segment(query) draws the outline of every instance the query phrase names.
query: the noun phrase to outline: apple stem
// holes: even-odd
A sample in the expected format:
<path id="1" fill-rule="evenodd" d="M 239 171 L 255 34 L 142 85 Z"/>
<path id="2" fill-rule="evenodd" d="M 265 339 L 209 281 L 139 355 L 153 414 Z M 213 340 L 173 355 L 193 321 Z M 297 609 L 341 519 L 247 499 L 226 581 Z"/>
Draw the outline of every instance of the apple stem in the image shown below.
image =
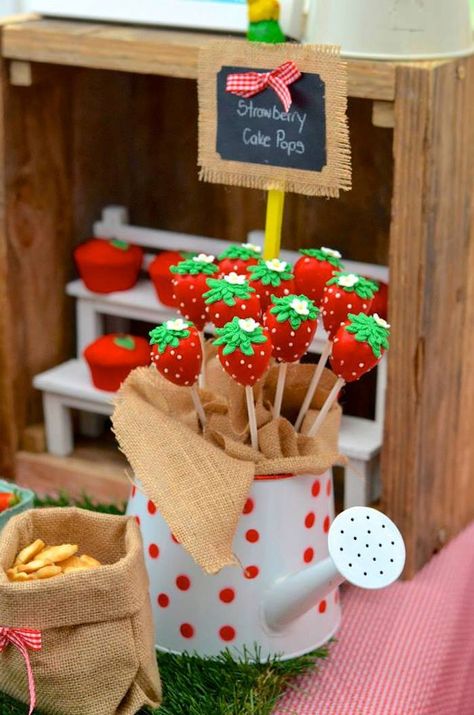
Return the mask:
<path id="1" fill-rule="evenodd" d="M 331 352 L 332 346 L 332 341 L 328 339 L 325 344 L 319 360 L 314 372 L 295 424 L 295 429 L 298 433 L 300 429 L 304 418 L 309 408 L 318 385 L 325 366 Z"/>

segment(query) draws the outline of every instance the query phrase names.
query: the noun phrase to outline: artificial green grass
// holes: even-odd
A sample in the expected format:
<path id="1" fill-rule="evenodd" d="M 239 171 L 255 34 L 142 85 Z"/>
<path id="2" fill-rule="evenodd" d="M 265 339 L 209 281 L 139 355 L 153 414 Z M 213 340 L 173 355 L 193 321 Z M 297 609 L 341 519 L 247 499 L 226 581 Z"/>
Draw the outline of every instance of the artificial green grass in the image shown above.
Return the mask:
<path id="1" fill-rule="evenodd" d="M 204 659 L 192 654 L 176 655 L 161 653 L 157 656 L 164 689 L 162 706 L 153 712 L 159 715 L 269 715 L 287 687 L 297 687 L 296 678 L 313 669 L 328 655 L 328 648 L 324 647 L 310 654 L 286 661 L 271 660 L 261 661 L 258 652 L 244 652 L 237 662 L 228 650 L 213 658 Z M 58 498 L 36 499 L 36 506 L 67 506 L 73 504 L 79 507 L 108 513 L 121 514 L 124 510 L 114 505 L 96 505 L 87 497 L 73 501 L 63 494 Z M 0 715 L 24 715 L 29 709 L 0 692 Z M 140 715 L 150 714 L 150 710 L 141 710 Z M 35 714 L 40 715 L 40 711 L 35 710 Z"/>

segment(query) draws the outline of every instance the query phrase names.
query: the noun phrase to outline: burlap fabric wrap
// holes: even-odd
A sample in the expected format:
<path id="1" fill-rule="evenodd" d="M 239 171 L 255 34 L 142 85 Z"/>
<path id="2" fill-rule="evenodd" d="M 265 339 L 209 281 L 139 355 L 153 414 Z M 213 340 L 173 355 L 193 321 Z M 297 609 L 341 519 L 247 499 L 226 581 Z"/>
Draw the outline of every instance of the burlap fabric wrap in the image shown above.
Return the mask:
<path id="1" fill-rule="evenodd" d="M 98 514 L 74 508 L 29 510 L 12 519 L 0 535 L 0 626 L 39 629 L 42 633 L 42 650 L 30 653 L 37 694 L 37 705 L 42 712 L 57 715 L 134 715 L 142 705 L 158 706 L 161 699 L 161 689 L 154 649 L 154 633 L 148 591 L 148 579 L 144 562 L 140 532 L 136 522 L 130 518 Z M 106 565 L 84 573 L 70 574 L 47 580 L 24 583 L 9 583 L 4 570 L 12 565 L 18 550 L 40 537 L 49 544 L 78 543 L 82 552 L 93 555 Z M 10 644 L 0 656 L 0 690 L 28 703 L 28 690 L 25 662 L 15 647 Z"/>
<path id="2" fill-rule="evenodd" d="M 289 365 L 281 418 L 273 419 L 271 409 L 276 383 L 277 368 L 273 367 L 255 388 L 259 443 L 260 451 L 255 451 L 249 444 L 247 415 L 244 389 L 227 376 L 211 349 L 207 367 L 206 383 L 211 389 L 200 391 L 207 418 L 207 426 L 202 436 L 188 389 L 176 386 L 163 379 L 154 367 L 135 369 L 119 390 L 112 420 L 118 441 L 145 493 L 158 507 L 173 533 L 200 566 L 208 573 L 215 573 L 225 566 L 239 563 L 232 551 L 233 536 L 254 476 L 275 474 L 322 473 L 341 458 L 338 452 L 340 408 L 336 405 L 331 411 L 316 439 L 296 434 L 290 420 L 294 422 L 314 370 L 312 365 Z M 321 406 L 335 380 L 334 375 L 326 370 L 313 401 L 313 407 Z M 303 426 L 314 419 L 317 413 L 311 409 Z"/>

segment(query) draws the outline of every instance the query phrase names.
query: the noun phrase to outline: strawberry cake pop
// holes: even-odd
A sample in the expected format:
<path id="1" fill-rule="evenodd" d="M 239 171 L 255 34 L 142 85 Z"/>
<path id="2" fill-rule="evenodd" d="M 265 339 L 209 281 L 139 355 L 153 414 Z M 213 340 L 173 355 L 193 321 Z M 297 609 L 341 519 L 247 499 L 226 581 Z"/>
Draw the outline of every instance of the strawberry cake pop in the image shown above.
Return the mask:
<path id="1" fill-rule="evenodd" d="M 305 295 L 312 299 L 319 306 L 322 300 L 324 288 L 327 282 L 333 276 L 334 272 L 343 270 L 340 251 L 324 247 L 319 248 L 303 249 L 299 251 L 302 255 L 295 264 L 293 269 L 295 280 L 296 291 Z"/>
<path id="2" fill-rule="evenodd" d="M 273 347 L 273 356 L 280 361 L 274 404 L 274 417 L 278 417 L 280 414 L 287 369 L 287 364 L 300 360 L 307 351 L 317 329 L 317 319 L 319 312 L 313 301 L 303 295 L 289 295 L 284 297 L 272 296 L 272 306 L 267 308 L 263 318 L 263 323 L 269 332 Z"/>
<path id="3" fill-rule="evenodd" d="M 333 277 L 328 280 L 323 292 L 323 298 L 321 306 L 324 327 L 331 338 L 342 323 L 346 320 L 348 313 L 368 313 L 374 296 L 377 291 L 377 285 L 372 281 L 357 274 L 345 272 L 336 272 Z"/>
<path id="4" fill-rule="evenodd" d="M 176 304 L 181 314 L 187 319 L 193 322 L 198 330 L 202 331 L 206 321 L 206 308 L 203 295 L 208 289 L 206 281 L 209 277 L 218 273 L 218 268 L 214 261 L 213 255 L 200 254 L 189 259 L 182 261 L 175 266 L 171 266 L 170 270 L 174 277 L 173 285 Z"/>
<path id="5" fill-rule="evenodd" d="M 151 358 L 152 362 L 163 377 L 176 385 L 190 387 L 193 400 L 201 422 L 204 427 L 205 421 L 204 412 L 196 388 L 196 383 L 201 371 L 203 356 L 199 333 L 192 322 L 178 318 L 173 320 L 169 320 L 150 331 L 150 344 L 152 348 Z"/>
<path id="6" fill-rule="evenodd" d="M 260 260 L 257 265 L 249 266 L 250 280 L 250 285 L 255 288 L 261 302 L 262 310 L 265 310 L 270 304 L 272 294 L 281 297 L 294 293 L 295 289 L 294 278 L 290 264 L 277 258 L 269 260 Z"/>
<path id="7" fill-rule="evenodd" d="M 376 366 L 389 346 L 389 324 L 377 315 L 368 316 L 364 313 L 354 314 L 350 313 L 344 323 L 339 327 L 334 336 L 332 353 L 330 359 L 331 368 L 336 375 L 337 379 L 320 412 L 307 434 L 312 437 L 316 435 L 339 392 L 346 382 L 352 382 L 357 380 Z"/>
<path id="8" fill-rule="evenodd" d="M 216 327 L 222 327 L 235 317 L 260 319 L 261 308 L 259 299 L 254 288 L 250 287 L 245 275 L 231 272 L 218 279 L 208 278 L 207 283 L 209 290 L 203 294 L 209 317 Z"/>
<path id="9" fill-rule="evenodd" d="M 235 272 L 239 274 L 248 275 L 248 270 L 249 266 L 257 264 L 261 256 L 261 249 L 259 246 L 249 243 L 238 244 L 232 245 L 221 253 L 218 257 L 220 273 L 225 274 Z"/>
<path id="10" fill-rule="evenodd" d="M 244 319 L 235 317 L 231 321 L 221 328 L 215 329 L 218 337 L 213 343 L 218 346 L 218 357 L 224 370 L 237 382 L 245 387 L 247 406 L 252 447 L 258 450 L 258 439 L 255 409 L 252 387 L 263 375 L 268 368 L 272 350 L 272 345 L 267 333 L 260 324 L 251 318 Z"/>

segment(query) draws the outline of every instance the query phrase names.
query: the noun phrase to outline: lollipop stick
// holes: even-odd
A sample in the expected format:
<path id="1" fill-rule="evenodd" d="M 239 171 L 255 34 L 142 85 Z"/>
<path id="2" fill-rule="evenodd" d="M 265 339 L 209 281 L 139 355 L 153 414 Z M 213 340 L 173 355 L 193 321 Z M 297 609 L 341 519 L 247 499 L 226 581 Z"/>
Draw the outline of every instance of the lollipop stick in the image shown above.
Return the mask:
<path id="1" fill-rule="evenodd" d="M 204 429 L 206 422 L 206 418 L 204 410 L 199 394 L 197 390 L 196 385 L 192 385 L 190 389 L 191 391 L 191 396 L 199 419 L 202 427 Z"/>
<path id="2" fill-rule="evenodd" d="M 254 449 L 258 450 L 258 439 L 256 417 L 252 387 L 246 384 L 245 388 L 247 407 L 249 422 L 251 440 L 251 444 Z"/>
<path id="3" fill-rule="evenodd" d="M 324 403 L 322 408 L 307 434 L 310 437 L 315 437 L 334 402 L 336 401 L 338 393 L 345 383 L 344 378 L 338 378 Z"/>
<path id="4" fill-rule="evenodd" d="M 273 415 L 274 418 L 278 418 L 280 415 L 286 377 L 287 371 L 288 363 L 282 361 L 279 365 L 277 385 L 276 388 Z"/>
<path id="5" fill-rule="evenodd" d="M 202 363 L 201 372 L 199 376 L 198 383 L 200 388 L 203 389 L 205 388 L 205 375 L 206 365 L 205 348 L 204 331 L 198 331 L 202 352 Z"/>
<path id="6" fill-rule="evenodd" d="M 295 430 L 299 431 L 304 418 L 309 408 L 322 374 L 328 358 L 331 352 L 332 345 L 332 341 L 328 340 L 325 344 L 316 368 L 314 372 L 295 424 Z"/>

